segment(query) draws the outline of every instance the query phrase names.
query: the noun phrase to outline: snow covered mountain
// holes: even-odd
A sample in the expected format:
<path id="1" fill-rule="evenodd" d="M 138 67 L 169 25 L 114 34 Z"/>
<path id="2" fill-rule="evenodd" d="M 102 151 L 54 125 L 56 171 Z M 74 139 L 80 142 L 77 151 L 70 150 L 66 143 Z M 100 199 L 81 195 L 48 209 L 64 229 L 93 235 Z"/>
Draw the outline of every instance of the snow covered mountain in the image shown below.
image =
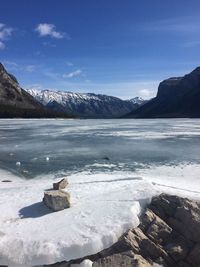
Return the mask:
<path id="1" fill-rule="evenodd" d="M 98 94 L 88 93 L 77 93 L 61 91 L 31 89 L 30 89 L 29 88 L 28 93 L 30 94 L 37 100 L 44 105 L 51 109 L 55 111 L 64 112 L 84 118 L 111 118 L 120 117 L 136 109 L 143 104 L 144 100 L 138 97 L 130 100 L 122 100 L 116 97 Z"/>
<path id="2" fill-rule="evenodd" d="M 137 105 L 140 106 L 147 102 L 148 101 L 143 99 L 143 98 L 140 97 L 136 97 L 129 100 L 132 102 L 132 103 Z"/>

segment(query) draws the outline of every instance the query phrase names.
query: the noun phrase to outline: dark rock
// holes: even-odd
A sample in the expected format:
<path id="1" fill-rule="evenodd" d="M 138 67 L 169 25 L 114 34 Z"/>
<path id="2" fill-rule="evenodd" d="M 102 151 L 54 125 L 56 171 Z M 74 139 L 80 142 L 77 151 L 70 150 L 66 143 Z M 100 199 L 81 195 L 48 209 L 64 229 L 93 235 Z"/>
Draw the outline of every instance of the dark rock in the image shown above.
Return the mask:
<path id="1" fill-rule="evenodd" d="M 0 62 L 0 118 L 11 118 L 15 117 L 28 118 L 54 117 L 67 117 L 67 115 L 63 116 L 63 114 L 53 112 L 45 107 L 38 101 L 26 91 L 21 88 L 17 80 L 13 75 L 9 74 Z"/>
<path id="2" fill-rule="evenodd" d="M 185 259 L 187 255 L 188 251 L 186 247 L 181 245 L 182 244 L 170 244 L 169 246 L 168 244 L 168 249 L 166 249 L 167 253 L 173 258 L 175 262 L 178 262 Z"/>
<path id="3" fill-rule="evenodd" d="M 0 182 L 3 182 L 8 183 L 13 181 L 11 180 L 3 180 Z"/>
<path id="4" fill-rule="evenodd" d="M 187 259 L 188 262 L 193 266 L 199 267 L 200 265 L 200 244 L 196 244 L 190 253 Z"/>

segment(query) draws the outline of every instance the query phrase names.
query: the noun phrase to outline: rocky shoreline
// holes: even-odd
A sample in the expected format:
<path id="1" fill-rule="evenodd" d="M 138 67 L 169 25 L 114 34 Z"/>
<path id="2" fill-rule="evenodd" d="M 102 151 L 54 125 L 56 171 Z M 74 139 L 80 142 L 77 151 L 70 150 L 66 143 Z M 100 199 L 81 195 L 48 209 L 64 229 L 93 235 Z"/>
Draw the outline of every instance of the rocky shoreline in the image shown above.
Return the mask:
<path id="1" fill-rule="evenodd" d="M 84 258 L 58 263 L 51 265 L 44 265 L 51 267 L 69 267 L 84 261 L 86 263 L 82 266 L 105 267 L 117 267 L 121 266 L 132 267 L 144 267 L 159 266 L 170 267 L 174 266 L 181 267 L 200 267 L 200 203 L 189 199 L 171 195 L 162 194 L 153 198 L 150 204 L 140 218 L 140 224 L 136 229 L 131 229 L 119 238 L 118 242 L 114 244 L 109 248 L 102 251 L 94 255 L 88 256 Z"/>

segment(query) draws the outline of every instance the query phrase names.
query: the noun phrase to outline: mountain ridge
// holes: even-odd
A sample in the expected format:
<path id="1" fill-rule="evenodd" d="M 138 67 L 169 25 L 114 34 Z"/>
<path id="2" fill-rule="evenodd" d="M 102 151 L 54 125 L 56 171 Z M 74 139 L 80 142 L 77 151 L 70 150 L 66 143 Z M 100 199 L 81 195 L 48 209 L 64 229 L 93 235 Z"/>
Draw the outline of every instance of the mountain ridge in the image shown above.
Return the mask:
<path id="1" fill-rule="evenodd" d="M 159 85 L 156 97 L 152 99 L 142 106 L 137 109 L 129 113 L 124 116 L 126 118 L 181 118 L 185 117 L 192 118 L 199 118 L 200 116 L 200 66 L 195 69 L 182 77 L 175 77 L 169 78 L 161 82 Z"/>
<path id="2" fill-rule="evenodd" d="M 19 118 L 17 117 L 24 118 L 42 118 L 63 117 L 67 117 L 67 114 L 60 114 L 53 112 L 45 107 L 38 101 L 29 94 L 26 90 L 22 89 L 17 80 L 12 74 L 8 73 L 4 66 L 0 62 L 0 118 Z"/>
<path id="3" fill-rule="evenodd" d="M 46 90 L 34 89 L 30 89 L 26 90 L 41 103 L 49 108 L 53 110 L 65 112 L 79 116 L 83 118 L 115 118 L 120 117 L 132 110 L 137 108 L 142 105 L 145 101 L 141 98 L 137 97 L 129 100 L 123 100 L 119 98 L 102 94 L 88 93 L 78 93 L 63 91 L 44 89 Z"/>

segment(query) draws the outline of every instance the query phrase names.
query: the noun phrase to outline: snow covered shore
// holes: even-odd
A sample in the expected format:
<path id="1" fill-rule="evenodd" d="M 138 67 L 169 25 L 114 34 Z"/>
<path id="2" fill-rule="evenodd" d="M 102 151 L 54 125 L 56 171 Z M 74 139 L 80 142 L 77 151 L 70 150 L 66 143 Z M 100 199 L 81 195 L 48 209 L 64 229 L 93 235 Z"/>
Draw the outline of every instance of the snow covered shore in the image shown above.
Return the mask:
<path id="1" fill-rule="evenodd" d="M 1 233 L 0 244 L 0 264 L 11 266 L 30 266 L 54 263 L 59 261 L 77 258 L 96 253 L 117 241 L 118 237 L 128 229 L 132 227 L 136 227 L 139 223 L 138 216 L 142 207 L 146 205 L 151 199 L 153 188 L 147 183 L 136 177 L 123 180 L 122 177 L 116 175 L 114 181 L 108 174 L 102 181 L 102 177 L 95 176 L 95 180 L 90 177 L 83 181 L 77 177 L 74 179 L 69 179 L 70 184 L 67 189 L 71 193 L 72 207 L 69 209 L 53 213 L 46 208 L 42 202 L 43 192 L 51 186 L 53 180 L 46 179 L 22 180 L 11 176 L 12 183 L 1 183 L 0 192 L 0 211 L 1 215 L 0 226 Z"/>
<path id="2" fill-rule="evenodd" d="M 0 264 L 15 267 L 28 267 L 37 265 L 50 264 L 57 262 L 79 258 L 96 253 L 110 246 L 117 241 L 120 236 L 129 229 L 139 226 L 139 216 L 141 211 L 151 200 L 152 196 L 164 191 L 194 198 L 198 198 L 199 194 L 198 189 L 198 180 L 189 180 L 187 185 L 180 181 L 180 176 L 183 174 L 188 176 L 192 169 L 199 173 L 199 166 L 183 166 L 182 170 L 178 165 L 176 172 L 178 176 L 174 178 L 174 167 L 168 167 L 161 169 L 149 169 L 140 176 L 139 172 L 134 175 L 126 173 L 97 174 L 75 174 L 69 177 L 69 186 L 65 189 L 71 193 L 72 207 L 59 212 L 53 213 L 43 205 L 42 200 L 44 190 L 48 189 L 56 180 L 51 177 L 38 177 L 37 179 L 27 180 L 21 179 L 12 174 L 1 171 L 2 180 L 7 179 L 13 180 L 9 183 L 0 182 L 0 212 L 1 216 L 0 223 Z M 163 178 L 165 173 L 165 179 L 159 179 L 158 174 Z"/>

